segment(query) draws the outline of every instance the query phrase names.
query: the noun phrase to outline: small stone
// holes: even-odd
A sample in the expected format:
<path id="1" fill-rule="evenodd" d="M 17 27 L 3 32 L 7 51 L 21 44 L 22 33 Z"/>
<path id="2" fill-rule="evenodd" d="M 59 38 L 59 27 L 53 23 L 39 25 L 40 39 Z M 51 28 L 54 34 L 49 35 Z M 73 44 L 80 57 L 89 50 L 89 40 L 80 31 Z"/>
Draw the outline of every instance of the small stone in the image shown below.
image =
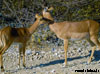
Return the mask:
<path id="1" fill-rule="evenodd" d="M 35 55 L 36 52 L 34 51 L 32 51 L 32 56 Z"/>
<path id="2" fill-rule="evenodd" d="M 56 57 L 58 54 L 59 53 L 55 53 Z"/>
<path id="3" fill-rule="evenodd" d="M 39 55 L 40 53 L 41 52 L 36 52 L 35 55 Z"/>
<path id="4" fill-rule="evenodd" d="M 81 48 L 78 48 L 77 52 L 81 52 L 82 51 Z"/>
<path id="5" fill-rule="evenodd" d="M 45 51 L 41 51 L 42 54 L 47 53 Z"/>
<path id="6" fill-rule="evenodd" d="M 33 74 L 36 74 L 36 72 L 33 72 Z"/>
<path id="7" fill-rule="evenodd" d="M 28 55 L 32 54 L 32 51 L 30 50 L 26 50 L 26 54 Z"/>
<path id="8" fill-rule="evenodd" d="M 56 49 L 54 48 L 53 47 L 51 51 L 54 52 L 55 52 Z"/>
<path id="9" fill-rule="evenodd" d="M 50 71 L 53 73 L 56 71 L 54 69 Z"/>

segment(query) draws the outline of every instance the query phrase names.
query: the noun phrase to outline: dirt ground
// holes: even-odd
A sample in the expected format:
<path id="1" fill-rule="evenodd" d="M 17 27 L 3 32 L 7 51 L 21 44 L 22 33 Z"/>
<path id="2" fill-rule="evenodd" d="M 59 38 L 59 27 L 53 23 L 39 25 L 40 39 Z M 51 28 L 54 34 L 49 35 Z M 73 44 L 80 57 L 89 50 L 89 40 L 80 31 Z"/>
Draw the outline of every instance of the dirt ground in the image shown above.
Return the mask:
<path id="1" fill-rule="evenodd" d="M 81 41 L 69 42 L 69 46 L 67 56 L 68 54 L 68 65 L 67 67 L 63 67 L 64 59 L 64 50 L 63 46 L 57 46 L 53 44 L 48 44 L 48 46 L 44 46 L 42 45 L 40 46 L 32 45 L 30 49 L 30 46 L 27 47 L 26 54 L 26 67 L 25 69 L 22 65 L 22 59 L 21 62 L 20 68 L 18 64 L 19 59 L 17 58 L 19 58 L 19 54 L 18 45 L 15 44 L 10 47 L 5 53 L 3 56 L 4 58 L 3 57 L 3 62 L 5 70 L 5 72 L 0 72 L 0 74 L 100 74 L 100 72 L 75 72 L 75 70 L 84 70 L 82 69 L 87 70 L 88 68 L 88 70 L 92 69 L 90 70 L 96 70 L 96 69 L 100 71 L 100 52 L 98 48 L 98 46 L 94 54 L 94 56 L 92 62 L 89 64 L 87 64 L 87 62 L 91 53 L 91 47 L 89 43 L 88 44 L 86 40 Z"/>

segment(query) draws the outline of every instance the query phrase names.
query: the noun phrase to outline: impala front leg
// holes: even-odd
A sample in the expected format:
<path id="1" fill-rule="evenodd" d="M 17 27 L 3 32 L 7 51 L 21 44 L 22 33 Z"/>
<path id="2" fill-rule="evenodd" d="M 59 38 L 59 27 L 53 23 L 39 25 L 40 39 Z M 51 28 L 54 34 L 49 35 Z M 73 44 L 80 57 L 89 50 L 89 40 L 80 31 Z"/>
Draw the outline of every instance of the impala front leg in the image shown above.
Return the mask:
<path id="1" fill-rule="evenodd" d="M 3 66 L 2 55 L 0 53 L 0 64 L 1 70 L 3 73 L 4 69 Z"/>
<path id="2" fill-rule="evenodd" d="M 96 46 L 93 46 L 92 48 L 92 52 L 90 57 L 88 61 L 88 65 L 90 63 L 93 57 L 95 49 L 96 49 Z"/>
<path id="3" fill-rule="evenodd" d="M 20 62 L 22 57 L 21 53 L 22 54 L 23 45 L 20 43 L 19 46 L 19 64 L 18 64 L 20 68 Z"/>
<path id="4" fill-rule="evenodd" d="M 20 63 L 22 56 L 23 56 L 23 65 L 25 68 L 25 50 L 26 44 L 24 43 L 22 44 L 20 44 L 19 47 L 19 65 L 20 67 Z M 23 55 L 22 55 L 22 54 L 23 54 Z"/>
<path id="5" fill-rule="evenodd" d="M 67 64 L 67 54 L 68 44 L 68 40 L 66 38 L 64 41 L 64 46 L 65 58 L 65 64 L 64 62 L 65 65 L 64 66 L 68 65 Z"/>
<path id="6" fill-rule="evenodd" d="M 26 44 L 23 44 L 23 66 L 26 67 L 25 62 L 25 50 Z"/>

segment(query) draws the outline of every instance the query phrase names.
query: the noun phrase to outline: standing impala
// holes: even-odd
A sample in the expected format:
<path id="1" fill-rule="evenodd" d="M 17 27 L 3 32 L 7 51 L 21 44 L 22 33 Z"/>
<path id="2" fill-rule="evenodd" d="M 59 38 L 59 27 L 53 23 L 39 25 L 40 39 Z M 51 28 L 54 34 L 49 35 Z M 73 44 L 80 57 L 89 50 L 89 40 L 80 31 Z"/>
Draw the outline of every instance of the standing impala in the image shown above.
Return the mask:
<path id="1" fill-rule="evenodd" d="M 67 64 L 67 55 L 68 41 L 70 39 L 81 39 L 85 38 L 89 41 L 93 48 L 92 49 L 92 53 L 88 61 L 88 63 L 90 63 L 92 59 L 94 52 L 96 48 L 96 44 L 100 49 L 100 42 L 98 40 L 99 24 L 99 23 L 95 21 L 91 20 L 85 20 L 78 22 L 71 22 L 67 21 L 61 22 L 58 23 L 54 22 L 54 18 L 51 16 L 50 11 L 53 10 L 53 7 L 48 8 L 47 6 L 43 11 L 42 13 L 44 18 L 45 18 L 46 21 L 52 22 L 53 23 L 49 23 L 49 26 L 52 31 L 57 35 L 57 37 L 63 40 L 64 40 L 64 44 L 65 58 L 65 67 Z"/>
<path id="2" fill-rule="evenodd" d="M 42 20 L 42 16 L 39 16 L 37 13 L 35 17 L 36 17 L 36 21 L 35 21 L 33 25 L 32 23 L 32 26 L 28 28 L 16 28 L 6 27 L 0 30 L 0 65 L 1 71 L 4 71 L 3 65 L 2 56 L 4 53 L 10 46 L 13 42 L 17 42 L 22 44 L 21 48 L 19 48 L 19 56 L 20 54 L 19 59 L 19 64 L 20 66 L 20 62 L 21 54 L 23 54 L 23 65 L 25 68 L 25 49 L 27 41 L 29 40 L 31 36 L 39 25 L 40 24 L 44 23 L 43 18 Z"/>

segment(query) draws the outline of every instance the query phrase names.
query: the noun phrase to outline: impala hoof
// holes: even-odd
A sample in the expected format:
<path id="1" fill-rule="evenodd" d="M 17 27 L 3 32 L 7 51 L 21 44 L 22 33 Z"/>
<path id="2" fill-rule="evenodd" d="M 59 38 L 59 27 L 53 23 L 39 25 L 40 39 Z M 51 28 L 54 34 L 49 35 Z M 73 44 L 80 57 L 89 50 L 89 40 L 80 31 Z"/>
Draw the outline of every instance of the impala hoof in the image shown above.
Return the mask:
<path id="1" fill-rule="evenodd" d="M 91 60 L 90 58 L 87 63 L 90 64 Z"/>
<path id="2" fill-rule="evenodd" d="M 3 67 L 1 67 L 1 72 L 4 72 L 5 71 Z"/>
<path id="3" fill-rule="evenodd" d="M 92 62 L 90 60 L 86 63 L 90 64 Z"/>
<path id="4" fill-rule="evenodd" d="M 90 61 L 88 61 L 87 64 L 90 64 Z"/>
<path id="5" fill-rule="evenodd" d="M 65 68 L 68 66 L 67 64 L 63 63 L 62 67 Z"/>
<path id="6" fill-rule="evenodd" d="M 23 67 L 26 68 L 26 65 L 24 64 L 23 63 Z"/>
<path id="7" fill-rule="evenodd" d="M 20 67 L 20 64 L 17 65 Z"/>

